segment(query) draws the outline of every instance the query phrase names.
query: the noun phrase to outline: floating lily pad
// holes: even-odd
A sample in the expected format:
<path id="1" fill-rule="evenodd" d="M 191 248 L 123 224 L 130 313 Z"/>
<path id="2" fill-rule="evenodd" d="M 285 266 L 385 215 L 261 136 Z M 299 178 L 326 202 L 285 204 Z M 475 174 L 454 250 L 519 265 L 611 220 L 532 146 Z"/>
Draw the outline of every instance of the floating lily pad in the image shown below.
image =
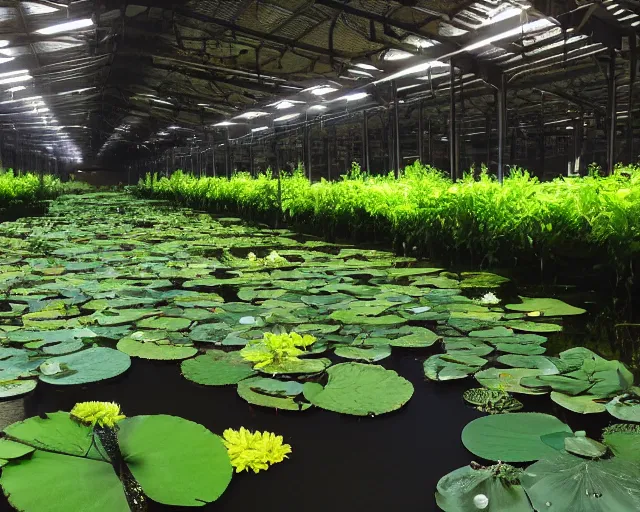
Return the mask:
<path id="1" fill-rule="evenodd" d="M 629 393 L 615 397 L 604 406 L 603 407 L 613 416 L 618 419 L 629 422 L 640 422 L 640 397 L 634 394 L 627 394 Z"/>
<path id="2" fill-rule="evenodd" d="M 169 343 L 161 344 L 154 342 L 139 341 L 130 337 L 126 337 L 119 341 L 116 348 L 132 357 L 139 357 L 144 359 L 159 360 L 180 360 L 190 358 L 197 354 L 197 349 L 191 346 L 177 345 Z"/>
<path id="3" fill-rule="evenodd" d="M 592 460 L 559 453 L 554 456 L 536 463 L 527 468 L 521 479 L 522 485 L 536 510 L 554 512 L 607 512 L 640 510 L 640 465 L 617 458 Z"/>
<path id="4" fill-rule="evenodd" d="M 120 351 L 104 347 L 96 347 L 51 359 L 50 362 L 59 363 L 68 367 L 70 371 L 49 376 L 40 374 L 40 380 L 49 384 L 66 385 L 84 384 L 104 380 L 115 377 L 125 372 L 131 366 L 131 360 L 128 355 Z"/>
<path id="5" fill-rule="evenodd" d="M 583 435 L 578 435 L 577 432 L 575 436 L 569 436 L 564 439 L 564 447 L 567 452 L 583 457 L 594 458 L 599 458 L 604 456 L 607 451 L 607 447 L 601 443 L 598 442 Z"/>
<path id="6" fill-rule="evenodd" d="M 514 393 L 530 394 L 534 395 L 545 394 L 546 391 L 532 388 L 528 388 L 521 385 L 521 380 L 527 378 L 542 375 L 545 371 L 538 369 L 514 368 L 506 369 L 490 368 L 479 372 L 475 376 L 476 380 L 482 385 L 490 389 L 494 389 Z"/>
<path id="7" fill-rule="evenodd" d="M 470 353 L 468 357 L 460 351 L 456 357 L 444 358 L 445 354 L 440 354 L 429 357 L 424 363 L 423 368 L 426 377 L 431 380 L 444 381 L 465 378 L 477 372 L 487 363 L 486 359 L 479 358 Z"/>
<path id="8" fill-rule="evenodd" d="M 335 355 L 348 359 L 361 360 L 371 362 L 379 361 L 391 355 L 391 348 L 388 346 L 381 345 L 383 346 L 376 346 L 369 348 L 352 347 L 352 346 L 337 347 L 335 350 Z"/>
<path id="9" fill-rule="evenodd" d="M 390 412 L 400 408 L 410 399 L 413 393 L 413 385 L 393 371 L 387 370 L 382 366 L 357 363 L 343 363 L 333 366 L 327 370 L 329 377 L 326 387 L 315 383 L 305 383 L 304 388 L 304 395 L 307 400 L 318 407 L 336 412 L 360 416 L 378 415 Z"/>
<path id="10" fill-rule="evenodd" d="M 570 316 L 584 314 L 586 310 L 568 304 L 558 299 L 552 298 L 533 298 L 521 297 L 522 303 L 516 304 L 506 304 L 506 309 L 514 311 L 526 312 L 531 316 Z"/>
<path id="11" fill-rule="evenodd" d="M 564 394 L 559 392 L 554 391 L 549 395 L 553 401 L 559 405 L 573 412 L 581 414 L 588 414 L 601 413 L 606 411 L 605 404 L 594 401 L 600 398 L 589 394 L 574 396 Z"/>
<path id="12" fill-rule="evenodd" d="M 150 318 L 146 318 L 139 321 L 135 324 L 139 328 L 143 328 L 156 329 L 170 331 L 183 331 L 188 329 L 192 322 L 192 321 L 186 318 L 167 317 L 161 316 L 163 317 Z"/>
<path id="13" fill-rule="evenodd" d="M 256 374 L 249 363 L 244 360 L 238 352 L 225 352 L 218 350 L 210 350 L 205 354 L 189 360 L 184 361 L 181 365 L 182 374 L 188 379 L 199 384 L 216 386 L 236 384 L 241 381 Z"/>
<path id="14" fill-rule="evenodd" d="M 37 380 L 33 379 L 29 379 L 25 380 L 8 380 L 0 381 L 0 399 L 17 397 L 28 393 L 34 390 L 37 385 Z"/>
<path id="15" fill-rule="evenodd" d="M 512 413 L 501 415 L 487 416 L 476 419 L 467 425 L 462 432 L 462 441 L 466 448 L 475 455 L 489 460 L 509 462 L 522 462 L 538 460 L 556 455 L 558 452 L 543 442 L 540 437 L 544 435 L 560 432 L 572 433 L 569 427 L 553 416 L 539 413 Z"/>
<path id="16" fill-rule="evenodd" d="M 296 401 L 295 398 L 303 392 L 303 385 L 294 381 L 283 381 L 261 377 L 256 377 L 243 380 L 239 382 L 237 387 L 238 395 L 251 404 L 266 407 L 284 410 L 299 411 L 306 410 L 312 405 L 302 401 Z"/>

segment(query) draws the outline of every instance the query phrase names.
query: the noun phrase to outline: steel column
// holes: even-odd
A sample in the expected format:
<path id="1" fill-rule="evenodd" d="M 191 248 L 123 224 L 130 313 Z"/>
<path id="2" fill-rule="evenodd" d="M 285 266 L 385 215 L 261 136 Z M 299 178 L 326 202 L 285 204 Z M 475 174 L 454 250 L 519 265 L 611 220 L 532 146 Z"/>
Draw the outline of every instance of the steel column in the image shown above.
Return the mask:
<path id="1" fill-rule="evenodd" d="M 431 165 L 433 164 L 432 141 L 433 141 L 432 134 L 432 122 L 430 118 L 429 118 L 427 122 L 428 136 L 428 164 Z"/>
<path id="2" fill-rule="evenodd" d="M 306 157 L 306 162 L 305 166 L 307 173 L 308 179 L 311 183 L 312 179 L 312 168 L 311 145 L 311 128 L 309 124 L 305 124 L 305 146 L 304 153 Z"/>
<path id="3" fill-rule="evenodd" d="M 608 173 L 612 175 L 615 165 L 615 146 L 616 142 L 617 108 L 616 93 L 617 89 L 615 72 L 616 68 L 616 55 L 614 50 L 611 50 L 609 63 L 608 84 L 608 121 L 607 154 L 607 163 Z"/>
<path id="4" fill-rule="evenodd" d="M 629 72 L 630 76 L 629 84 L 628 101 L 627 135 L 628 164 L 633 164 L 636 158 L 634 152 L 633 126 L 634 88 L 637 75 L 637 57 L 636 52 L 637 48 L 636 41 L 636 37 L 635 33 L 632 33 L 629 38 L 630 52 L 629 50 L 630 60 L 629 64 L 630 68 Z"/>
<path id="5" fill-rule="evenodd" d="M 228 129 L 225 132 L 225 175 L 228 180 L 231 174 L 231 160 L 230 149 L 229 134 Z"/>
<path id="6" fill-rule="evenodd" d="M 584 133 L 584 114 L 581 110 L 579 116 L 574 123 L 574 154 L 572 170 L 574 174 L 578 175 L 581 174 L 582 160 Z"/>
<path id="7" fill-rule="evenodd" d="M 394 139 L 393 137 L 394 144 L 395 176 L 397 179 L 400 175 L 400 171 L 402 163 L 401 156 L 400 140 L 399 127 L 399 104 L 397 90 L 397 84 L 395 80 L 392 81 L 392 86 L 394 109 Z"/>
<path id="8" fill-rule="evenodd" d="M 424 159 L 424 146 L 423 142 L 424 130 L 423 105 L 422 99 L 419 103 L 418 122 L 418 158 L 422 163 Z"/>
<path id="9" fill-rule="evenodd" d="M 362 141 L 362 148 L 363 152 L 362 159 L 362 166 L 366 172 L 370 170 L 369 153 L 369 143 L 368 120 L 368 114 L 366 110 L 363 110 L 363 118 Z"/>
<path id="10" fill-rule="evenodd" d="M 502 184 L 504 176 L 504 152 L 506 136 L 507 112 L 506 104 L 507 94 L 506 76 L 502 75 L 499 88 L 497 92 L 497 101 L 498 141 L 498 164 L 497 173 L 498 181 Z"/>
<path id="11" fill-rule="evenodd" d="M 457 180 L 457 171 L 458 171 L 456 158 L 457 156 L 457 141 L 456 118 L 456 107 L 455 84 L 455 69 L 453 60 L 452 58 L 450 65 L 450 106 L 449 129 L 449 148 L 450 170 L 450 176 L 453 182 Z"/>

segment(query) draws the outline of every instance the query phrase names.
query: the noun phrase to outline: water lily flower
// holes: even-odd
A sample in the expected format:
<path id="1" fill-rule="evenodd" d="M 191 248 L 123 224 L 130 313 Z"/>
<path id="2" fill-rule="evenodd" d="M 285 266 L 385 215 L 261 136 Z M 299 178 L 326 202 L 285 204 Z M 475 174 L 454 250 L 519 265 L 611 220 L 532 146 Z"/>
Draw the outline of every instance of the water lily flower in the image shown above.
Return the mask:
<path id="1" fill-rule="evenodd" d="M 493 293 L 492 292 L 488 292 L 483 296 L 479 299 L 479 303 L 483 305 L 495 305 L 500 303 L 500 299 Z"/>
<path id="2" fill-rule="evenodd" d="M 70 413 L 71 418 L 76 420 L 83 424 L 94 427 L 96 426 L 109 428 L 113 429 L 117 423 L 127 417 L 120 412 L 120 405 L 113 402 L 106 402 L 90 401 L 75 404 Z"/>
<path id="3" fill-rule="evenodd" d="M 257 473 L 262 470 L 267 470 L 269 466 L 283 461 L 292 450 L 290 444 L 283 444 L 283 437 L 269 432 L 252 432 L 242 426 L 240 430 L 226 429 L 223 434 L 223 441 L 231 459 L 231 463 L 238 473 L 250 469 Z"/>

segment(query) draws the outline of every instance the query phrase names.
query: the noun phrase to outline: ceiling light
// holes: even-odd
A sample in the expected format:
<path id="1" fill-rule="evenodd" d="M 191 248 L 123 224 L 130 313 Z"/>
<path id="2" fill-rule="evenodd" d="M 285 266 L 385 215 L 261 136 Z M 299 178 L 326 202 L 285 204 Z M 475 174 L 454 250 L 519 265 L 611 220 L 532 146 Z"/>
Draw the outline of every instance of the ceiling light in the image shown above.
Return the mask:
<path id="1" fill-rule="evenodd" d="M 251 131 L 254 132 L 258 132 L 263 131 L 269 129 L 269 127 L 267 126 L 259 126 L 261 127 L 252 128 Z"/>
<path id="2" fill-rule="evenodd" d="M 255 111 L 251 111 L 243 113 L 235 117 L 239 118 L 248 119 L 252 119 L 268 115 L 269 114 L 265 112 Z"/>
<path id="3" fill-rule="evenodd" d="M 327 107 L 323 105 L 313 105 L 307 110 L 310 111 L 316 111 L 323 110 L 327 109 Z"/>
<path id="4" fill-rule="evenodd" d="M 0 48 L 4 48 L 8 46 L 10 43 L 10 41 L 6 40 L 0 40 Z"/>
<path id="5" fill-rule="evenodd" d="M 361 69 L 377 71 L 381 71 L 380 69 L 370 64 L 364 63 L 355 63 L 354 66 Z"/>
<path id="6" fill-rule="evenodd" d="M 614 3 L 606 7 L 607 10 L 611 10 L 617 8 L 619 5 L 616 3 Z"/>
<path id="7" fill-rule="evenodd" d="M 614 16 L 617 16 L 625 12 L 627 10 L 625 9 L 624 8 L 619 10 L 614 13 Z"/>
<path id="8" fill-rule="evenodd" d="M 630 24 L 634 27 L 640 25 L 640 21 L 636 21 Z"/>
<path id="9" fill-rule="evenodd" d="M 288 114 L 284 116 L 274 119 L 274 122 L 286 121 L 297 117 L 301 114 L 299 113 L 294 113 L 292 114 Z"/>
<path id="10" fill-rule="evenodd" d="M 10 92 L 12 93 L 24 90 L 27 88 L 24 86 L 16 86 L 6 90 L 6 92 Z"/>
<path id="11" fill-rule="evenodd" d="M 322 96 L 338 90 L 339 89 L 332 87 L 328 86 L 325 86 L 311 90 L 311 93 L 317 96 Z"/>
<path id="12" fill-rule="evenodd" d="M 295 104 L 289 101 L 285 100 L 280 102 L 275 105 L 275 108 L 279 110 L 291 108 L 295 106 Z"/>
<path id="13" fill-rule="evenodd" d="M 46 35 L 53 34 L 70 31 L 78 29 L 90 27 L 94 25 L 93 20 L 89 18 L 85 18 L 87 19 L 82 19 L 55 25 L 47 27 L 42 29 L 36 30 L 36 33 Z"/>
<path id="14" fill-rule="evenodd" d="M 12 57 L 2 57 L 4 58 L 0 58 L 0 64 L 1 64 L 12 61 L 16 58 Z"/>
<path id="15" fill-rule="evenodd" d="M 19 70 L 2 73 L 0 73 L 0 78 L 1 78 L 18 75 L 25 74 L 29 73 L 29 71 L 25 69 L 21 70 Z"/>
<path id="16" fill-rule="evenodd" d="M 166 128 L 169 130 L 176 130 L 180 129 L 180 127 L 175 125 L 173 125 Z"/>
<path id="17" fill-rule="evenodd" d="M 233 125 L 237 124 L 229 121 L 223 121 L 212 125 L 217 127 L 221 127 Z"/>
<path id="18" fill-rule="evenodd" d="M 495 35 L 470 44 L 462 48 L 462 51 L 467 52 L 486 46 L 494 42 L 516 36 L 532 31 L 546 28 L 554 24 L 547 19 L 539 19 Z"/>
<path id="19" fill-rule="evenodd" d="M 32 79 L 33 78 L 29 75 L 23 75 L 19 76 L 15 76 L 7 78 L 1 79 L 0 80 L 0 85 L 27 81 Z"/>
<path id="20" fill-rule="evenodd" d="M 85 87 L 87 88 L 73 89 L 75 90 L 65 91 L 57 93 L 58 96 L 70 95 L 71 94 L 84 92 L 89 90 L 96 89 L 96 87 Z"/>
<path id="21" fill-rule="evenodd" d="M 403 60 L 414 56 L 414 54 L 403 50 L 394 49 L 390 49 L 384 53 L 383 60 L 388 61 L 392 61 Z"/>

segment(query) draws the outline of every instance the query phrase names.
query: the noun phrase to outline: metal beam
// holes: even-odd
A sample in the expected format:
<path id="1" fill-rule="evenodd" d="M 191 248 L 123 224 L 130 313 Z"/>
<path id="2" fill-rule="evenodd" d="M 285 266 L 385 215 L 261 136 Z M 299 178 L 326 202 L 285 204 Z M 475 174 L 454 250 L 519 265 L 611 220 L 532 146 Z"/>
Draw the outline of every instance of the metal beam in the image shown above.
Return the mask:
<path id="1" fill-rule="evenodd" d="M 506 138 L 507 124 L 507 110 L 506 106 L 507 96 L 507 89 L 506 76 L 503 75 L 500 88 L 497 90 L 496 94 L 498 130 L 498 160 L 497 177 L 499 182 L 502 183 L 504 178 L 504 151 Z"/>
<path id="2" fill-rule="evenodd" d="M 607 165 L 608 173 L 612 175 L 615 165 L 615 147 L 616 141 L 617 107 L 616 94 L 617 90 L 615 73 L 616 71 L 616 54 L 614 50 L 611 50 L 610 55 L 608 78 L 608 107 L 607 126 L 608 130 L 607 137 Z"/>
<path id="3" fill-rule="evenodd" d="M 402 163 L 400 143 L 399 120 L 399 103 L 397 89 L 397 83 L 393 79 L 392 84 L 394 111 L 394 146 L 395 172 L 396 178 L 400 177 Z"/>

